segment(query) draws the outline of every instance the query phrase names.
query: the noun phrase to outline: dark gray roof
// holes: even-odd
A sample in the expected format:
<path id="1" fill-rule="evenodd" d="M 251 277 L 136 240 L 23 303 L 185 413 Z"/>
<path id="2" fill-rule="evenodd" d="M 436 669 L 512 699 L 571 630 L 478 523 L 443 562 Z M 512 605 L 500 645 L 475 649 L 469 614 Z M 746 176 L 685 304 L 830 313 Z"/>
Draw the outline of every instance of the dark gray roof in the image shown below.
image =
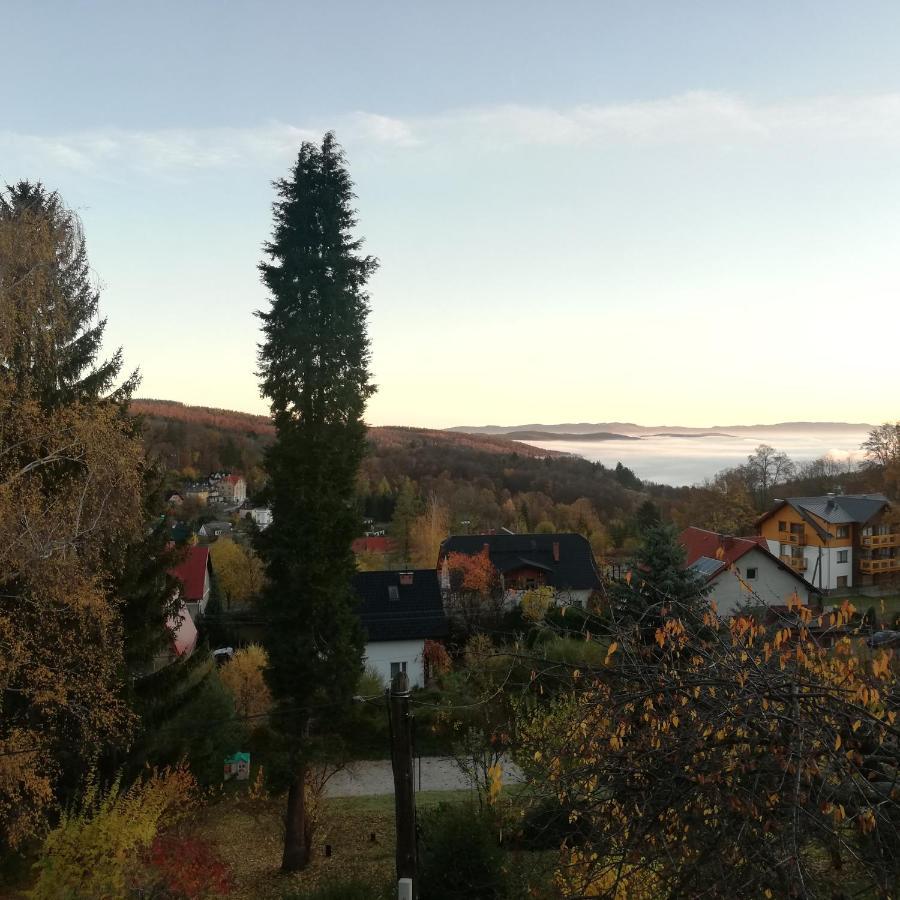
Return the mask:
<path id="1" fill-rule="evenodd" d="M 548 573 L 547 584 L 560 590 L 598 589 L 601 583 L 596 563 L 589 542 L 581 535 L 573 533 L 558 533 L 554 534 L 480 534 L 448 537 L 441 546 L 440 558 L 453 551 L 472 555 L 479 554 L 487 544 L 491 563 L 502 573 L 526 567 L 542 569 Z M 558 545 L 558 562 L 554 554 L 554 545 Z"/>
<path id="2" fill-rule="evenodd" d="M 874 494 L 844 495 L 787 498 L 786 502 L 801 513 L 806 512 L 816 516 L 831 524 L 865 523 L 882 510 L 889 501 L 883 493 Z"/>
<path id="3" fill-rule="evenodd" d="M 382 571 L 360 572 L 354 576 L 353 585 L 361 603 L 357 611 L 370 641 L 433 639 L 445 637 L 448 633 L 448 623 L 444 612 L 438 576 L 434 569 L 421 569 L 408 572 L 412 577 L 412 584 L 401 584 L 401 573 L 396 571 Z M 396 590 L 397 600 L 391 599 L 391 587 Z"/>

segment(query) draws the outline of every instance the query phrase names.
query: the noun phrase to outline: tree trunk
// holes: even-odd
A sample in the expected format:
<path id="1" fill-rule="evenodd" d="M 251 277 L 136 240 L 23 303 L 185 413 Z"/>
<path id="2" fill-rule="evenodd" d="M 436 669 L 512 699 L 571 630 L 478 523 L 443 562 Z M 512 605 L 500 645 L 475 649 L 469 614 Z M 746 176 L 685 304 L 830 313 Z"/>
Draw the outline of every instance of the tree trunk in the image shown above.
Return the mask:
<path id="1" fill-rule="evenodd" d="M 285 872 L 295 872 L 303 869 L 308 865 L 310 854 L 310 834 L 308 826 L 305 793 L 306 765 L 301 763 L 298 767 L 294 780 L 290 784 L 288 794 L 284 850 L 281 869 Z"/>

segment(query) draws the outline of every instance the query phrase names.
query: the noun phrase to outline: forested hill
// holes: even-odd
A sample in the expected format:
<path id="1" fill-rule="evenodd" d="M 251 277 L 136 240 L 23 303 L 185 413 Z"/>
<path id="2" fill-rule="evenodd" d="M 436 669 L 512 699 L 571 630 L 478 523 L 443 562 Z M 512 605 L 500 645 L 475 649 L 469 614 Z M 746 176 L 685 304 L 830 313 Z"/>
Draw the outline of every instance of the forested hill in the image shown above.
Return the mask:
<path id="1" fill-rule="evenodd" d="M 609 526 L 629 520 L 645 496 L 641 482 L 625 466 L 613 469 L 579 458 L 492 436 L 393 426 L 370 428 L 371 452 L 364 461 L 360 479 L 360 494 L 367 514 L 379 521 L 389 521 L 404 485 L 410 484 L 420 505 L 435 497 L 446 512 L 449 527 L 466 521 L 472 529 L 513 528 L 526 531 L 538 526 L 571 529 L 599 537 Z M 146 443 L 172 473 L 172 482 L 223 468 L 245 473 L 251 493 L 262 485 L 265 476 L 261 468 L 264 450 L 275 432 L 270 420 L 264 416 L 156 400 L 135 400 L 131 409 L 143 417 Z"/>
<path id="2" fill-rule="evenodd" d="M 191 450 L 212 458 L 215 454 L 215 435 L 219 434 L 221 444 L 234 443 L 238 437 L 261 443 L 274 436 L 274 426 L 270 417 L 237 411 L 188 405 L 175 401 L 152 399 L 138 399 L 131 402 L 132 412 L 144 418 L 151 436 L 166 435 L 169 443 L 179 436 L 186 437 L 189 431 L 193 433 Z M 392 448 L 407 446 L 412 441 L 440 446 L 462 447 L 486 453 L 506 455 L 513 454 L 535 458 L 566 455 L 557 451 L 543 450 L 505 438 L 440 430 L 394 426 L 378 426 L 369 428 L 370 440 L 379 447 Z M 241 466 L 230 449 L 225 449 L 229 461 L 219 465 L 199 466 L 211 469 L 236 467 Z"/>

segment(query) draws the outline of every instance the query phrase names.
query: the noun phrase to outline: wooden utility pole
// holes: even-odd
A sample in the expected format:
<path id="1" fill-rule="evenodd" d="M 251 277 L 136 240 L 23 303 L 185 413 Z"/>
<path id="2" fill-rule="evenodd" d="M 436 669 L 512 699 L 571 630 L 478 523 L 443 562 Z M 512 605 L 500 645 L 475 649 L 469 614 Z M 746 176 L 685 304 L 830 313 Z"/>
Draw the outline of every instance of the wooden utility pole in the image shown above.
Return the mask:
<path id="1" fill-rule="evenodd" d="M 391 753 L 395 792 L 396 839 L 396 870 L 398 879 L 412 879 L 412 900 L 418 897 L 416 816 L 413 771 L 412 720 L 409 708 L 410 687 L 407 673 L 401 672 L 394 677 L 390 690 L 389 709 L 391 728 Z"/>

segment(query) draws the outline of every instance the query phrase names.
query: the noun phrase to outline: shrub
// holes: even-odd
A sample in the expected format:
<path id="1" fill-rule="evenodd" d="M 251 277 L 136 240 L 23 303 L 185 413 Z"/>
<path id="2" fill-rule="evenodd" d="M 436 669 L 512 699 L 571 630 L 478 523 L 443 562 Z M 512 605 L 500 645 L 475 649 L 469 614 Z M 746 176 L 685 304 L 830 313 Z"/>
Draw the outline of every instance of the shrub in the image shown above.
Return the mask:
<path id="1" fill-rule="evenodd" d="M 420 900 L 467 900 L 476 896 L 480 900 L 493 900 L 507 896 L 508 879 L 503 867 L 504 855 L 490 814 L 471 803 L 454 804 L 442 803 L 420 814 L 421 831 L 420 852 Z"/>
<path id="2" fill-rule="evenodd" d="M 147 861 L 158 885 L 165 897 L 180 900 L 190 900 L 210 896 L 222 896 L 230 893 L 232 886 L 230 869 L 205 840 L 172 834 L 158 836 L 151 847 Z"/>
<path id="3" fill-rule="evenodd" d="M 91 777 L 83 798 L 77 806 L 64 813 L 58 826 L 47 835 L 36 867 L 38 878 L 29 896 L 35 900 L 58 900 L 62 898 L 118 898 L 126 895 L 126 884 L 140 853 L 152 844 L 160 828 L 180 818 L 193 805 L 196 782 L 185 768 L 179 767 L 150 775 L 146 780 L 136 782 L 124 791 L 116 780 L 105 794 Z"/>

